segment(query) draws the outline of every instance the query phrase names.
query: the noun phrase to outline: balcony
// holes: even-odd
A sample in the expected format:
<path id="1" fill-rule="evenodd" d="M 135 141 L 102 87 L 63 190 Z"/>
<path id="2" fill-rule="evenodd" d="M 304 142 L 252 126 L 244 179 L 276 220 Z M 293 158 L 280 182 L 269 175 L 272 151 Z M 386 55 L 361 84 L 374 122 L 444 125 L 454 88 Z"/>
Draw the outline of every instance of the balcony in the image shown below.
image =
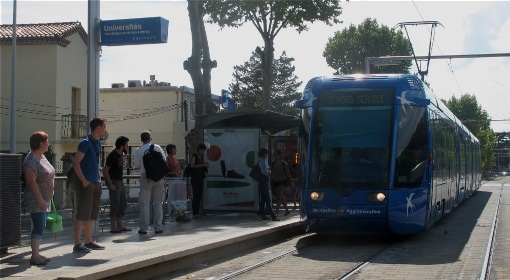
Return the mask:
<path id="1" fill-rule="evenodd" d="M 86 138 L 88 134 L 89 124 L 86 115 L 75 115 L 71 114 L 67 115 L 62 115 L 62 140 L 70 140 L 81 139 Z M 103 141 L 108 140 L 108 131 L 99 139 Z"/>
<path id="2" fill-rule="evenodd" d="M 62 115 L 62 129 L 61 134 L 62 139 L 81 139 L 87 136 L 88 132 L 88 124 L 86 115 L 76 115 L 71 114 L 67 115 Z"/>

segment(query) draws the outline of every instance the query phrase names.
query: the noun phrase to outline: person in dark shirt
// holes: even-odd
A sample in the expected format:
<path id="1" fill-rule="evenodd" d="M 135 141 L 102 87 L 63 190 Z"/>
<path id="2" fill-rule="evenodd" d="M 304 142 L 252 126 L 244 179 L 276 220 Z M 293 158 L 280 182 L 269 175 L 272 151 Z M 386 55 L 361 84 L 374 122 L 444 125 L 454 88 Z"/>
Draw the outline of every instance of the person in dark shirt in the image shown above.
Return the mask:
<path id="1" fill-rule="evenodd" d="M 195 154 L 193 154 L 190 161 L 190 165 L 193 170 L 191 178 L 192 189 L 193 195 L 192 203 L 193 215 L 193 219 L 199 219 L 203 218 L 203 213 L 201 213 L 201 207 L 204 185 L 204 180 L 208 171 L 209 163 L 205 162 L 204 156 L 207 148 L 205 144 L 201 142 L 198 146 Z"/>
<path id="2" fill-rule="evenodd" d="M 111 233 L 119 233 L 123 231 L 131 231 L 131 230 L 123 226 L 121 220 L 125 213 L 127 206 L 127 198 L 123 181 L 124 154 L 127 153 L 129 146 L 129 140 L 126 136 L 121 136 L 116 139 L 115 148 L 107 157 L 103 172 L 109 191 L 110 203 L 110 207 Z"/>

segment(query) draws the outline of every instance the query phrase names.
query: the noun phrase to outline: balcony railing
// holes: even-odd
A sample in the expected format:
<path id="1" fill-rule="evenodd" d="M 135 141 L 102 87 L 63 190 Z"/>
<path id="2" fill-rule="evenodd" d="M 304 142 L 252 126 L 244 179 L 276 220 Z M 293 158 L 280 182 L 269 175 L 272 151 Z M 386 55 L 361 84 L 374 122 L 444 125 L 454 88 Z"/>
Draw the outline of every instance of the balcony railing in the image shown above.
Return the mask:
<path id="1" fill-rule="evenodd" d="M 85 115 L 76 115 L 71 114 L 67 115 L 62 115 L 62 139 L 80 139 L 86 137 L 88 133 L 88 129 L 87 116 Z"/>
<path id="2" fill-rule="evenodd" d="M 88 135 L 88 130 L 89 126 L 86 115 L 76 115 L 71 114 L 67 115 L 62 115 L 62 139 L 82 139 Z M 106 133 L 99 139 L 103 141 L 108 139 L 108 132 L 104 132 Z"/>

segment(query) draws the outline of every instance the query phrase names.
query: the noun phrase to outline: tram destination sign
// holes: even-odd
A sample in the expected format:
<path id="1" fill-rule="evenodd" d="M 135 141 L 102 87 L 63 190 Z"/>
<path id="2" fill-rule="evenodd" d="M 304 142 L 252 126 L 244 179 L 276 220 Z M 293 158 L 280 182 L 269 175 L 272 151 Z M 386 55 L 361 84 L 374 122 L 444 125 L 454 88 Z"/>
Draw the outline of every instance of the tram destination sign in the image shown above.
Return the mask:
<path id="1" fill-rule="evenodd" d="M 105 20 L 100 22 L 100 27 L 101 45 L 106 46 L 135 45 L 146 44 L 167 43 L 169 21 L 161 17 L 151 17 L 149 18 L 120 19 L 118 20 Z"/>
<path id="2" fill-rule="evenodd" d="M 358 90 L 350 91 L 339 91 L 335 90 L 327 91 L 323 91 L 319 99 L 319 104 L 322 106 L 378 106 L 391 105 L 393 102 L 393 96 L 390 91 L 383 89 L 384 90 L 366 91 L 356 91 Z"/>

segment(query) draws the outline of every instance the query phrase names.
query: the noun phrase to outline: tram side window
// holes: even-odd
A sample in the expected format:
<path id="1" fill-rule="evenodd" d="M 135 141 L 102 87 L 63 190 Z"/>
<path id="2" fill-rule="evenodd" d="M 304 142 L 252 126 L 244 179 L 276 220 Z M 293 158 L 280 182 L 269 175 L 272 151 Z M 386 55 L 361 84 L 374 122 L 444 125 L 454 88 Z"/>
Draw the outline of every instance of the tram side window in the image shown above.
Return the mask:
<path id="1" fill-rule="evenodd" d="M 399 116 L 397 147 L 397 158 L 395 168 L 395 182 L 394 184 L 396 188 L 412 188 L 419 187 L 423 179 L 426 170 L 427 144 L 428 139 L 427 134 L 426 108 L 404 105 L 400 107 Z"/>

